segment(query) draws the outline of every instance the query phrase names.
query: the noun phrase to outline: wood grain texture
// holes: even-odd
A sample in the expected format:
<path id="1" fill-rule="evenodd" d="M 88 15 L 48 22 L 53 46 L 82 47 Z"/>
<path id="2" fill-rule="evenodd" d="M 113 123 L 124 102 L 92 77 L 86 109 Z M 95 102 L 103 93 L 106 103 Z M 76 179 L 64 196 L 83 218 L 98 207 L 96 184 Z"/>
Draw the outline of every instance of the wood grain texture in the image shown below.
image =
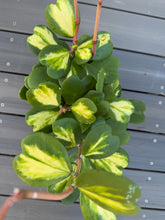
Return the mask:
<path id="1" fill-rule="evenodd" d="M 164 67 L 165 59 L 147 55 L 118 50 L 114 49 L 113 55 L 117 57 L 120 61 L 120 66 L 119 70 L 120 76 L 120 81 L 123 89 L 126 89 L 146 92 L 150 92 L 160 94 L 162 91 L 160 86 L 165 85 L 165 65 Z M 11 72 L 28 75 L 31 71 L 33 65 L 38 62 L 38 57 L 33 54 L 29 50 L 26 45 L 26 41 L 27 35 L 11 33 L 0 31 L 0 70 L 2 71 Z M 11 43 L 11 39 L 13 40 Z"/>
<path id="2" fill-rule="evenodd" d="M 161 171 L 165 172 L 165 163 L 164 161 L 165 149 L 164 145 L 165 141 L 165 135 L 148 134 L 146 133 L 129 131 L 131 135 L 131 139 L 129 143 L 123 147 L 128 153 L 130 157 L 130 161 L 129 168 L 142 169 L 152 171 Z M 25 122 L 24 117 L 8 115 L 2 115 L 1 113 L 0 118 L 1 122 L 0 127 L 0 154 L 13 155 L 18 155 L 21 151 L 20 143 L 22 138 L 28 134 L 32 132 L 32 127 L 27 126 Z"/>
<path id="3" fill-rule="evenodd" d="M 150 17 L 142 16 L 114 10 L 103 8 L 100 23 L 99 30 L 105 30 L 110 32 L 112 37 L 113 42 L 115 47 L 124 49 L 153 54 L 161 56 L 165 56 L 165 40 L 164 35 L 165 25 L 165 21 L 161 19 L 157 19 Z M 39 0 L 23 0 L 20 2 L 9 0 L 2 0 L 0 8 L 0 28 L 3 30 L 8 30 L 26 33 L 32 33 L 33 26 L 40 24 L 46 24 L 44 16 L 44 10 L 47 4 L 53 2 L 50 0 L 40 2 Z M 80 8 L 81 16 L 81 21 L 80 34 L 92 34 L 94 26 L 96 7 L 82 4 L 79 4 Z"/>
<path id="4" fill-rule="evenodd" d="M 163 0 L 156 0 L 158 1 L 152 0 L 141 0 L 137 1 L 127 0 L 103 0 L 103 7 L 108 7 L 121 10 L 125 10 L 130 12 L 133 13 L 137 13 L 144 14 L 149 16 L 153 16 L 163 18 L 165 18 L 165 12 L 164 14 L 165 5 L 165 1 Z M 96 5 L 97 4 L 97 0 L 89 0 L 91 1 L 83 0 L 79 0 L 79 2 L 94 4 Z"/>
<path id="5" fill-rule="evenodd" d="M 123 97 L 129 99 L 135 99 L 140 100 L 144 102 L 146 106 L 146 110 L 145 115 L 146 115 L 146 119 L 144 123 L 139 125 L 134 125 L 130 124 L 129 128 L 135 129 L 137 130 L 148 131 L 158 133 L 165 133 L 165 124 L 163 118 L 164 120 L 165 110 L 165 97 L 162 96 L 162 97 L 154 95 L 144 94 L 135 92 L 131 92 L 123 91 L 122 96 Z M 24 76 L 9 74 L 0 73 L 0 103 L 4 103 L 0 106 L 0 112 L 7 113 L 12 113 L 21 115 L 25 115 L 27 112 L 31 107 L 27 103 L 27 102 L 19 100 L 18 96 L 18 92 L 21 87 L 24 83 Z M 8 82 L 5 82 L 5 79 L 8 79 Z"/>
<path id="6" fill-rule="evenodd" d="M 27 201 L 27 200 L 20 203 L 14 205 L 10 210 L 6 218 L 6 220 L 34 220 L 38 219 L 43 220 L 48 219 L 48 215 L 49 216 L 49 220 L 83 220 L 83 219 L 79 205 L 77 204 L 66 206 L 58 202 L 52 202 L 46 201 L 48 202 L 42 201 Z M 136 216 L 120 216 L 119 215 L 118 220 L 140 220 L 144 219 L 149 220 L 153 220 L 157 219 L 160 220 L 164 220 L 165 216 L 165 212 L 163 211 L 158 211 L 142 209 L 140 213 Z M 2 205 L 6 198 L 6 197 L 1 196 L 0 199 L 0 206 Z"/>
<path id="7" fill-rule="evenodd" d="M 125 170 L 123 175 L 129 178 L 133 181 L 137 183 L 142 189 L 142 196 L 139 201 L 138 203 L 143 207 L 148 208 L 157 208 L 164 209 L 165 199 L 165 193 L 164 189 L 165 179 L 165 174 L 158 173 L 152 172 L 144 172 L 128 170 Z M 34 187 L 32 187 L 28 186 L 21 181 L 16 175 L 13 170 L 12 166 L 12 162 L 13 158 L 11 157 L 4 156 L 0 156 L 0 168 L 1 166 L 0 173 L 1 178 L 0 181 L 0 191 L 1 195 L 7 195 L 12 194 L 13 188 L 15 187 L 28 189 L 33 188 L 34 190 Z M 148 177 L 150 177 L 152 181 L 148 181 Z M 42 187 L 41 190 L 45 190 Z M 148 200 L 147 202 L 145 201 Z"/>

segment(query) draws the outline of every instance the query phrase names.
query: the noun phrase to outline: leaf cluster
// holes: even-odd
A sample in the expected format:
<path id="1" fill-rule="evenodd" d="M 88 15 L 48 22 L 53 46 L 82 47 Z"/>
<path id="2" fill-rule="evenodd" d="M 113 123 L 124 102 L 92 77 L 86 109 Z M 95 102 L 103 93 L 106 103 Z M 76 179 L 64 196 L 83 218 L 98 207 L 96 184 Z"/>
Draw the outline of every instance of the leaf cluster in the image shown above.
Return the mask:
<path id="1" fill-rule="evenodd" d="M 58 193 L 66 190 L 67 186 L 72 185 L 75 189 L 72 195 L 62 201 L 63 203 L 70 204 L 76 201 L 80 195 L 80 204 L 83 215 L 86 220 L 93 219 L 106 219 L 115 220 L 119 214 L 130 215 L 134 215 L 138 213 L 140 209 L 135 203 L 140 196 L 140 190 L 137 185 L 130 180 L 122 176 L 122 170 L 128 165 L 129 161 L 128 154 L 120 146 L 126 144 L 130 139 L 130 135 L 127 130 L 128 123 L 143 123 L 145 107 L 141 101 L 133 100 L 128 100 L 121 97 L 121 87 L 119 83 L 119 75 L 118 70 L 120 63 L 118 59 L 112 55 L 113 47 L 110 34 L 105 31 L 98 32 L 97 36 L 96 55 L 92 56 L 92 36 L 84 35 L 79 38 L 78 42 L 70 47 L 66 42 L 58 38 L 56 34 L 64 37 L 71 38 L 74 36 L 76 27 L 73 0 L 57 0 L 57 4 L 49 4 L 45 11 L 47 23 L 49 27 L 43 25 L 39 25 L 34 28 L 33 35 L 29 36 L 27 40 L 27 44 L 29 48 L 34 54 L 38 55 L 38 63 L 32 67 L 32 72 L 25 79 L 25 83 L 18 94 L 20 98 L 27 101 L 33 108 L 27 113 L 25 118 L 28 125 L 33 127 L 33 133 L 26 136 L 21 143 L 22 153 L 14 158 L 13 164 L 15 172 L 25 182 L 30 185 L 40 187 L 47 187 L 48 192 Z M 77 158 L 79 153 L 77 145 L 81 147 L 81 171 L 77 174 Z"/>

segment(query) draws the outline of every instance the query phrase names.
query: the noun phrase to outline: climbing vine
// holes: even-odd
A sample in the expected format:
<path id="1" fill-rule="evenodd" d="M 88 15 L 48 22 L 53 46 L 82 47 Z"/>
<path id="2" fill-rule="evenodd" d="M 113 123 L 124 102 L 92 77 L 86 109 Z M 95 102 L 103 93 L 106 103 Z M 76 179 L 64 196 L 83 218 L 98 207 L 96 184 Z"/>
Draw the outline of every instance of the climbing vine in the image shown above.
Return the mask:
<path id="1" fill-rule="evenodd" d="M 79 198 L 81 210 L 85 220 L 113 220 L 117 219 L 117 215 L 135 215 L 140 211 L 140 207 L 135 203 L 141 194 L 139 187 L 130 180 L 123 176 L 123 169 L 128 166 L 129 160 L 127 152 L 120 147 L 126 144 L 130 139 L 130 135 L 127 130 L 128 123 L 132 123 L 139 124 L 144 122 L 145 116 L 144 117 L 145 106 L 141 101 L 122 98 L 118 69 L 120 65 L 120 61 L 112 55 L 113 47 L 110 34 L 105 31 L 98 31 L 98 27 L 102 2 L 102 0 L 98 0 L 96 19 L 93 36 L 88 35 L 84 35 L 78 38 L 78 33 L 80 26 L 80 14 L 78 8 L 77 0 L 57 0 L 56 4 L 49 4 L 46 8 L 45 13 L 48 26 L 40 25 L 34 27 L 33 34 L 27 38 L 27 44 L 30 50 L 38 56 L 38 63 L 32 67 L 32 71 L 25 79 L 25 85 L 20 89 L 19 97 L 29 103 L 33 107 L 26 115 L 25 119 L 27 124 L 33 127 L 33 133 L 23 138 L 21 143 L 22 153 L 14 158 L 13 163 L 14 170 L 21 180 L 33 187 L 47 187 L 47 192 L 40 192 L 17 189 L 11 197 L 6 202 L 2 208 L 0 214 L 0 220 L 4 218 L 10 206 L 13 202 L 28 199 L 61 200 L 65 204 L 72 204 Z M 73 42 L 71 46 L 65 41 L 58 38 L 56 34 L 62 37 L 69 38 L 73 38 Z"/>

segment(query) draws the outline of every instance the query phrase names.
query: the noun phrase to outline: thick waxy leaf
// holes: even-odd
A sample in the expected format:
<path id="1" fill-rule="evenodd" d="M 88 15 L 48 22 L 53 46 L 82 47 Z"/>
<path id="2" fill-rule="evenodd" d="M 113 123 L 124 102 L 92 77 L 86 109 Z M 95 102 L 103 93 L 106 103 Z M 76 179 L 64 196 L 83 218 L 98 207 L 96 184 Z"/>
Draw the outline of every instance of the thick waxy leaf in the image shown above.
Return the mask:
<path id="1" fill-rule="evenodd" d="M 78 48 L 75 53 L 75 62 L 79 65 L 81 65 L 88 62 L 91 58 L 92 56 L 92 50 L 88 48 L 84 48 L 80 49 Z"/>
<path id="2" fill-rule="evenodd" d="M 77 120 L 82 123 L 87 124 L 92 124 L 96 119 L 94 115 L 96 113 L 97 109 L 96 105 L 89 99 L 87 98 L 82 98 L 78 99 L 72 106 L 71 109 Z"/>
<path id="3" fill-rule="evenodd" d="M 27 38 L 27 44 L 29 49 L 34 53 L 38 55 L 41 50 L 45 47 L 49 45 L 54 45 L 61 44 L 62 40 L 61 42 L 57 37 L 50 29 L 43 25 L 37 25 L 39 26 L 35 26 L 33 30 L 33 35 L 32 35 Z M 67 45 L 66 42 L 65 44 Z"/>
<path id="4" fill-rule="evenodd" d="M 70 69 L 70 59 L 69 50 L 59 45 L 50 45 L 46 47 L 39 53 L 39 59 L 40 63 L 47 66 L 47 73 L 50 77 L 54 79 L 58 79 L 62 77 L 66 76 Z"/>
<path id="5" fill-rule="evenodd" d="M 85 77 L 86 76 L 84 68 L 82 66 L 75 64 L 77 63 L 72 60 L 70 70 L 67 76 L 67 78 L 73 75 L 76 75 L 77 76 L 81 79 Z"/>
<path id="6" fill-rule="evenodd" d="M 30 134 L 23 138 L 21 144 L 22 149 L 22 153 L 14 158 L 13 165 L 15 171 L 20 178 L 26 183 L 30 185 L 35 186 L 42 187 L 51 185 L 56 183 L 64 179 L 69 176 L 72 170 L 71 164 L 69 158 L 69 156 L 64 146 L 54 137 L 50 135 L 38 132 L 36 133 Z"/>
<path id="7" fill-rule="evenodd" d="M 28 90 L 27 88 L 24 84 L 19 91 L 19 98 L 23 100 L 27 100 L 26 95 L 26 94 Z"/>
<path id="8" fill-rule="evenodd" d="M 98 31 L 97 38 L 98 40 L 96 46 L 96 53 L 94 57 L 93 56 L 93 60 L 101 60 L 107 57 L 107 56 L 111 56 L 113 49 L 113 45 L 110 40 L 110 35 L 109 33 L 104 31 L 100 31 L 99 33 Z"/>
<path id="9" fill-rule="evenodd" d="M 62 93 L 62 95 L 66 103 L 70 105 L 79 98 L 83 96 L 87 91 L 93 88 L 95 83 L 92 77 L 91 76 L 87 76 L 80 80 L 78 76 L 71 76 L 63 81 L 61 89 Z"/>
<path id="10" fill-rule="evenodd" d="M 75 24 L 75 20 L 74 5 L 74 1 L 72 0 L 57 0 L 56 5 L 54 4 L 49 4 L 46 8 L 45 14 L 47 23 L 52 30 L 58 34 L 64 37 L 73 37 L 75 32 L 76 25 Z"/>
<path id="11" fill-rule="evenodd" d="M 83 193 L 80 193 L 80 205 L 83 216 L 85 220 L 116 220 L 116 215 L 113 213 L 107 210 L 102 208 L 102 207 L 98 205 L 90 199 Z"/>
<path id="12" fill-rule="evenodd" d="M 127 124 L 122 123 L 109 119 L 106 122 L 107 124 L 111 126 L 112 130 L 112 134 L 118 136 L 120 140 L 120 145 L 124 145 L 124 144 L 128 143 L 128 142 L 130 139 L 130 135 L 127 131 L 127 128 L 128 124 L 126 123 Z"/>
<path id="13" fill-rule="evenodd" d="M 47 74 L 47 70 L 46 66 L 44 66 L 39 63 L 35 65 L 34 66 L 31 73 L 29 74 L 28 79 L 28 86 L 31 88 L 37 88 L 39 84 L 47 82 L 52 82 L 58 84 L 58 81 L 49 77 Z"/>
<path id="14" fill-rule="evenodd" d="M 91 90 L 84 96 L 87 98 L 88 98 L 94 102 L 97 108 L 97 113 L 95 114 L 99 115 L 103 115 L 109 112 L 109 103 L 105 101 L 104 100 L 104 94 L 102 92 L 93 90 Z"/>
<path id="15" fill-rule="evenodd" d="M 109 102 L 113 100 L 114 98 L 119 97 L 120 97 L 121 93 L 121 86 L 119 84 L 119 80 L 117 80 L 113 83 L 104 85 L 103 91 L 105 96 L 105 100 L 109 101 Z"/>
<path id="16" fill-rule="evenodd" d="M 120 67 L 120 62 L 116 57 L 112 56 L 109 56 L 103 60 L 99 61 L 95 61 L 90 64 L 87 64 L 86 66 L 86 70 L 87 74 L 92 75 L 97 81 L 97 76 L 98 72 L 104 71 L 104 83 L 108 84 L 111 83 L 116 82 L 114 81 L 118 80 L 119 75 L 118 71 L 119 65 Z"/>
<path id="17" fill-rule="evenodd" d="M 78 189 L 76 188 L 72 194 L 67 197 L 67 198 L 62 200 L 62 203 L 68 205 L 73 204 L 75 201 L 76 203 L 76 201 L 79 197 L 80 193 Z"/>
<path id="18" fill-rule="evenodd" d="M 78 40 L 77 45 L 79 45 L 79 46 L 83 44 L 83 43 L 88 41 L 91 40 L 92 40 L 92 36 L 88 35 L 84 35 L 80 36 L 80 38 Z M 92 43 L 91 46 L 92 48 Z"/>
<path id="19" fill-rule="evenodd" d="M 102 124 L 104 125 L 99 125 L 93 128 L 88 134 L 82 146 L 82 154 L 87 157 L 90 158 L 94 159 L 103 158 L 108 156 L 112 154 L 118 149 L 120 144 L 119 139 L 117 136 L 112 136 L 111 131 L 112 133 L 110 126 L 106 125 Z"/>
<path id="20" fill-rule="evenodd" d="M 27 113 L 25 118 L 26 122 L 29 126 L 33 126 L 33 131 L 35 132 L 48 127 L 52 126 L 53 122 L 58 118 L 59 114 L 59 109 L 58 111 L 56 110 L 57 111 L 51 110 L 40 110 L 33 108 L 35 109 L 32 109 Z"/>
<path id="21" fill-rule="evenodd" d="M 140 211 L 140 207 L 138 205 L 134 204 L 141 194 L 140 190 L 137 185 L 130 180 L 124 177 L 118 176 L 115 175 L 105 171 L 97 170 L 89 170 L 91 171 L 86 171 L 81 173 L 77 178 L 76 180 L 76 184 L 79 190 L 87 196 L 93 201 L 100 206 L 105 209 L 118 214 L 131 215 L 135 215 Z"/>
<path id="22" fill-rule="evenodd" d="M 81 135 L 81 130 L 79 125 L 76 120 L 75 120 L 71 118 L 62 118 L 64 119 L 60 119 L 54 122 L 52 128 L 53 126 L 53 132 L 58 140 L 63 143 L 64 146 L 68 149 L 74 148 L 76 145 L 80 143 Z"/>
<path id="23" fill-rule="evenodd" d="M 30 105 L 37 108 L 44 107 L 48 108 L 49 107 L 53 108 L 59 106 L 59 105 L 61 102 L 61 91 L 59 90 L 59 86 L 54 83 L 49 82 L 38 85 L 38 88 L 34 89 L 30 89 L 27 93 L 27 99 Z"/>
<path id="24" fill-rule="evenodd" d="M 117 175 L 122 175 L 122 169 L 128 166 L 129 160 L 128 154 L 121 148 L 119 148 L 115 153 L 108 157 L 101 159 L 91 159 L 89 160 L 93 168 L 98 170 L 105 170 L 105 171 L 113 173 Z"/>
<path id="25" fill-rule="evenodd" d="M 103 91 L 104 81 L 104 72 L 102 69 L 97 75 L 97 80 L 96 87 L 96 91 L 102 92 Z"/>
<path id="26" fill-rule="evenodd" d="M 73 183 L 74 182 L 73 177 L 71 174 L 70 176 L 69 176 L 62 180 L 58 182 L 47 187 L 47 191 L 51 193 L 60 193 L 65 191 L 67 187 Z"/>
<path id="27" fill-rule="evenodd" d="M 145 106 L 143 102 L 136 100 L 130 100 L 133 105 L 135 109 L 134 113 L 131 115 L 131 118 L 129 122 L 135 124 L 140 124 L 144 122 L 145 118 L 144 112 L 145 110 Z"/>
<path id="28" fill-rule="evenodd" d="M 133 104 L 129 101 L 123 98 L 118 98 L 114 99 L 111 103 L 110 101 L 110 107 L 109 116 L 115 121 L 122 123 L 128 123 L 133 112 L 134 112 L 134 108 Z"/>

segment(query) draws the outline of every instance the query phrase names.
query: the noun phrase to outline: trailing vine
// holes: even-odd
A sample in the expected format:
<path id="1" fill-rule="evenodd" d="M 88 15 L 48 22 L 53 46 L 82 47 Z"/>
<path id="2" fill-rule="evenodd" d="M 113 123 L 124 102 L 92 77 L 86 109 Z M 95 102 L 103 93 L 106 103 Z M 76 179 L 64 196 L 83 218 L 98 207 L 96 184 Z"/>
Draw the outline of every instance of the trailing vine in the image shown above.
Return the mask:
<path id="1" fill-rule="evenodd" d="M 141 194 L 139 187 L 133 182 L 122 175 L 122 170 L 128 166 L 129 161 L 128 154 L 120 146 L 126 144 L 130 139 L 130 135 L 127 130 L 128 123 L 132 123 L 139 124 L 144 122 L 145 116 L 144 117 L 145 106 L 141 101 L 135 100 L 128 100 L 121 97 L 121 87 L 118 80 L 119 76 L 118 70 L 120 63 L 118 59 L 112 55 L 113 47 L 110 34 L 105 31 L 98 31 L 98 27 L 101 9 L 102 0 L 98 0 L 95 26 L 93 36 L 87 35 L 83 35 L 78 40 L 78 35 L 80 24 L 80 14 L 78 8 L 77 0 L 57 0 L 56 4 L 49 4 L 46 8 L 45 14 L 47 23 L 49 27 L 43 25 L 39 25 L 34 28 L 33 34 L 27 38 L 27 44 L 30 50 L 39 57 L 38 63 L 32 67 L 32 71 L 25 79 L 25 85 L 20 89 L 19 97 L 29 103 L 33 107 L 26 115 L 25 119 L 27 124 L 33 127 L 33 133 L 23 138 L 21 143 L 22 153 L 14 158 L 13 162 L 13 166 L 16 173 L 24 182 L 32 186 L 41 187 L 46 187 L 48 192 L 40 192 L 17 189 L 11 197 L 5 203 L 0 212 L 0 219 L 3 220 L 9 208 L 14 202 L 28 199 L 61 200 L 65 204 L 72 204 L 79 198 L 81 209 L 85 220 L 116 220 L 118 215 L 135 215 L 140 211 L 140 207 L 135 203 Z M 58 38 L 56 34 L 66 38 L 73 38 L 73 42 L 71 47 L 64 41 Z"/>

